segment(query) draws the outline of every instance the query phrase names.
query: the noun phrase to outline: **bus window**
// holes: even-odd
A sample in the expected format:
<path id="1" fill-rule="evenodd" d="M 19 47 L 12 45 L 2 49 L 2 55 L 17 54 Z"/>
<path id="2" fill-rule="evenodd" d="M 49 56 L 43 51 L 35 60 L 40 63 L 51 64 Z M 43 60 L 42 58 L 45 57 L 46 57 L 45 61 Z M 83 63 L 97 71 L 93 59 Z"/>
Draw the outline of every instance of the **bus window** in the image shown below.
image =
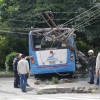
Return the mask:
<path id="1" fill-rule="evenodd" d="M 41 49 L 41 41 L 43 37 L 44 36 L 35 37 L 37 36 L 33 35 L 32 36 L 33 45 L 34 49 L 39 50 L 37 49 Z"/>
<path id="2" fill-rule="evenodd" d="M 33 38 L 33 46 L 35 50 L 43 50 L 52 48 L 59 49 L 66 48 L 66 44 L 63 43 L 58 41 L 53 42 L 52 38 L 48 37 L 50 36 L 43 37 L 45 36 L 37 36 L 33 35 L 32 38 L 33 36 L 32 40 Z"/>

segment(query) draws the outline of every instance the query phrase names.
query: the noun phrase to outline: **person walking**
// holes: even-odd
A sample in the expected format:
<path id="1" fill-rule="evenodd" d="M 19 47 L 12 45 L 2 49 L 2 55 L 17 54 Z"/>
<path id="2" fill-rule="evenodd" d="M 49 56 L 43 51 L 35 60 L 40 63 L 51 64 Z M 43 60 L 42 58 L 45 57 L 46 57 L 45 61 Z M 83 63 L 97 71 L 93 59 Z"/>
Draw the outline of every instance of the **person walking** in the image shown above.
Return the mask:
<path id="1" fill-rule="evenodd" d="M 17 70 L 17 66 L 20 59 L 20 54 L 18 52 L 16 55 L 16 59 L 15 57 L 13 61 L 13 65 L 14 77 L 14 88 L 19 88 L 20 86 L 19 76 Z"/>
<path id="2" fill-rule="evenodd" d="M 93 57 L 94 51 L 93 50 L 89 50 L 88 53 L 89 57 L 88 64 L 88 69 L 90 77 L 90 81 L 87 83 L 94 84 L 94 72 L 95 60 L 94 55 Z"/>
<path id="3" fill-rule="evenodd" d="M 97 81 L 97 85 L 100 85 L 100 53 L 99 51 L 96 61 L 96 71 Z"/>
<path id="4" fill-rule="evenodd" d="M 26 61 L 25 56 L 26 55 L 22 54 L 21 59 L 18 63 L 18 65 L 17 70 L 20 76 L 20 85 L 22 92 L 28 92 L 26 91 L 27 77 L 27 73 L 29 73 L 29 64 L 27 60 Z"/>

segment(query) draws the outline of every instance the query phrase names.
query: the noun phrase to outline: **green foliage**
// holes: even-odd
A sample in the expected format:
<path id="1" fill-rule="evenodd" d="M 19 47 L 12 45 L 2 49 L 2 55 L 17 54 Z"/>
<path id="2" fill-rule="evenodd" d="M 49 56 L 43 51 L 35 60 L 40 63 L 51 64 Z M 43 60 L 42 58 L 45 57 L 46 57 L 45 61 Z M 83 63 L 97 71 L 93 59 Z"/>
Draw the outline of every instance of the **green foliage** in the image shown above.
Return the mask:
<path id="1" fill-rule="evenodd" d="M 41 91 L 40 91 L 36 93 L 38 94 L 36 95 L 43 95 L 45 93 Z"/>
<path id="2" fill-rule="evenodd" d="M 60 81 L 55 77 L 53 77 L 50 83 L 50 85 L 56 84 Z"/>
<path id="3" fill-rule="evenodd" d="M 90 8 L 94 6 L 96 4 L 100 2 L 100 0 L 0 0 L 0 34 L 3 34 L 2 36 L 0 35 L 0 68 L 5 68 L 5 66 L 4 64 L 6 56 L 11 52 L 15 51 L 16 52 L 21 52 L 27 55 L 28 55 L 28 35 L 21 35 L 17 33 L 29 33 L 30 30 L 26 28 L 30 28 L 31 26 L 37 28 L 37 27 L 40 28 L 49 27 L 45 24 L 40 22 L 44 20 L 38 16 L 39 17 L 35 17 L 31 15 L 39 13 L 46 11 L 59 12 L 69 12 L 67 13 L 53 13 L 53 16 L 51 16 L 55 19 L 62 19 L 60 20 L 54 20 L 57 25 L 62 24 L 72 18 L 86 11 Z M 82 35 L 79 35 L 81 34 L 77 32 L 76 35 L 77 35 L 76 44 L 79 50 L 87 54 L 88 49 L 96 49 L 96 54 L 99 50 L 99 46 L 100 36 L 99 34 L 100 30 L 100 23 L 98 20 L 99 17 L 98 17 L 88 23 L 87 22 L 85 23 L 91 26 L 89 26 L 83 27 L 84 25 L 81 26 L 84 28 L 80 28 L 79 31 L 81 31 Z M 69 25 L 68 27 L 71 27 L 76 24 L 86 19 L 81 17 L 77 20 Z M 87 13 L 86 18 L 90 18 L 92 14 L 88 14 Z M 92 25 L 90 24 L 96 21 L 98 22 Z M 79 41 L 78 38 L 81 38 Z M 100 13 L 98 10 L 98 14 Z M 5 34 L 6 33 L 8 34 Z M 14 34 L 11 34 L 12 33 Z M 94 42 L 95 41 L 97 42 Z M 98 48 L 98 51 L 97 50 Z"/>
<path id="4" fill-rule="evenodd" d="M 28 55 L 28 35 L 24 35 L 16 34 L 18 35 L 12 34 L 8 34 L 10 35 L 6 35 L 4 36 L 0 35 L 0 69 L 5 69 L 5 63 L 6 57 L 9 53 L 13 52 L 13 51 L 22 53 L 26 55 Z"/>
<path id="5" fill-rule="evenodd" d="M 5 67 L 6 65 L 6 71 L 14 70 L 13 69 L 13 60 L 16 56 L 16 52 L 14 52 L 10 53 L 10 54 L 6 56 Z"/>
<path id="6" fill-rule="evenodd" d="M 79 50 L 87 55 L 87 53 L 89 49 L 93 49 L 94 48 L 82 41 L 76 41 L 75 43 L 78 49 Z"/>
<path id="7" fill-rule="evenodd" d="M 0 69 L 4 69 L 5 63 L 4 65 L 6 54 L 7 56 L 7 51 L 9 51 L 9 49 L 7 47 L 7 40 L 5 36 L 0 36 Z"/>
<path id="8" fill-rule="evenodd" d="M 3 70 L 0 71 L 0 76 L 4 75 L 8 76 L 8 77 L 13 75 L 14 74 L 13 71 L 8 71 L 10 72 Z"/>

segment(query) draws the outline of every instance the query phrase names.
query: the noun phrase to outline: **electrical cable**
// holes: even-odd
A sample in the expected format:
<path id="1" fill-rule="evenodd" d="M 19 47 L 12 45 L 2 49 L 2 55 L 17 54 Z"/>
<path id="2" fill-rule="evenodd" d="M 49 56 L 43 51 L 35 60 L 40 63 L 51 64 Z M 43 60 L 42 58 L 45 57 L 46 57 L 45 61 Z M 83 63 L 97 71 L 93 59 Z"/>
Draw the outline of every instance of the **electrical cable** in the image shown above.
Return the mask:
<path id="1" fill-rule="evenodd" d="M 72 21 L 76 19 L 77 18 L 78 18 L 82 15 L 89 12 L 89 11 L 98 6 L 100 6 L 100 4 L 96 4 L 96 5 L 92 7 L 84 12 L 73 18 L 63 24 L 59 25 L 61 26 L 65 26 L 63 25 L 67 24 Z"/>
<path id="2" fill-rule="evenodd" d="M 83 23 L 84 21 L 89 20 L 91 17 L 95 17 L 96 14 L 98 14 L 98 12 L 95 13 L 93 12 L 91 13 L 92 15 L 91 15 L 91 17 L 88 18 L 86 20 L 84 20 L 82 22 L 75 26 L 78 26 Z M 99 11 L 100 9 L 97 10 L 96 11 Z M 92 14 L 93 13 L 93 14 Z M 96 18 L 97 18 L 97 17 Z"/>
<path id="3" fill-rule="evenodd" d="M 10 31 L 0 30 L 1 33 L 0 34 L 3 33 L 15 33 L 18 34 L 16 33 L 21 34 L 27 34 L 29 33 L 18 32 L 14 32 Z"/>
<path id="4" fill-rule="evenodd" d="M 66 22 L 66 23 L 71 21 L 76 18 L 85 13 L 96 7 L 98 5 L 95 5 L 95 6 L 86 11 L 72 19 Z M 52 30 L 48 32 L 47 31 L 46 35 L 50 34 L 53 30 Z M 65 22 L 64 24 L 59 25 L 57 28 L 64 26 Z M 96 11 L 96 10 L 95 9 L 95 11 Z"/>
<path id="5" fill-rule="evenodd" d="M 98 15 L 94 18 L 85 20 L 88 21 L 82 24 L 77 27 L 74 28 L 78 29 L 85 24 L 90 21 L 100 16 L 100 14 Z"/>
<path id="6" fill-rule="evenodd" d="M 90 15 L 91 13 L 91 17 L 92 17 L 97 14 L 98 14 L 97 10 L 98 12 L 100 9 L 100 8 L 96 10 L 89 13 Z M 85 20 L 84 20 L 80 23 L 78 24 L 80 24 L 84 22 Z M 86 16 L 88 16 L 86 15 L 84 16 L 82 17 L 84 18 Z M 90 18 L 85 19 L 87 20 L 88 19 Z M 66 26 L 65 24 L 64 26 Z M 96 13 L 95 14 L 95 12 L 96 12 Z M 71 23 L 72 23 L 72 22 L 71 21 Z M 70 23 L 69 22 L 69 24 L 70 24 Z M 68 24 L 67 23 L 67 25 L 68 25 Z"/>

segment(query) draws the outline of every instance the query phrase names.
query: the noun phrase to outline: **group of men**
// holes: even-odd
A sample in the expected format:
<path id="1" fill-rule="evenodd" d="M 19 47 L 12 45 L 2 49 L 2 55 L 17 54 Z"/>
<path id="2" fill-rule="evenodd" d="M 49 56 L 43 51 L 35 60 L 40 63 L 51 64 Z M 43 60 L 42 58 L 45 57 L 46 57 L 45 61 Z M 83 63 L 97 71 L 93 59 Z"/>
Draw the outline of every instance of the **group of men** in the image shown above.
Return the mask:
<path id="1" fill-rule="evenodd" d="M 27 60 L 25 60 L 29 58 L 32 56 L 26 57 L 24 56 L 26 55 L 18 53 L 16 56 L 16 58 L 14 58 L 13 63 L 14 79 L 14 87 L 17 88 L 21 88 L 22 92 L 28 92 L 26 91 L 27 79 L 27 75 L 29 72 L 29 64 Z"/>
<path id="2" fill-rule="evenodd" d="M 90 81 L 87 83 L 94 84 L 94 74 L 95 64 L 96 63 L 96 72 L 97 80 L 96 85 L 100 85 L 100 53 L 98 53 L 96 60 L 96 62 L 95 62 L 94 51 L 93 50 L 89 50 L 88 53 L 89 57 L 88 64 L 88 69 L 90 77 Z"/>

